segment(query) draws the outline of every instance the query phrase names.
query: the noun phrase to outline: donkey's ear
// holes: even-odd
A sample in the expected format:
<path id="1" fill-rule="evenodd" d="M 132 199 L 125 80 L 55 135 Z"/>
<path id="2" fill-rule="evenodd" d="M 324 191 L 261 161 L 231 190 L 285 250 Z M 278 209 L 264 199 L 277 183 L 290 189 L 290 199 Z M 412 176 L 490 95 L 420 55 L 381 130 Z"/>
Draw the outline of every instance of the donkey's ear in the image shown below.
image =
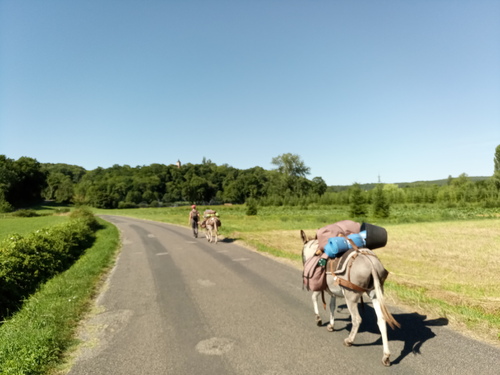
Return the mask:
<path id="1" fill-rule="evenodd" d="M 308 242 L 307 236 L 306 235 L 304 231 L 302 229 L 300 232 L 302 240 L 304 244 Z"/>

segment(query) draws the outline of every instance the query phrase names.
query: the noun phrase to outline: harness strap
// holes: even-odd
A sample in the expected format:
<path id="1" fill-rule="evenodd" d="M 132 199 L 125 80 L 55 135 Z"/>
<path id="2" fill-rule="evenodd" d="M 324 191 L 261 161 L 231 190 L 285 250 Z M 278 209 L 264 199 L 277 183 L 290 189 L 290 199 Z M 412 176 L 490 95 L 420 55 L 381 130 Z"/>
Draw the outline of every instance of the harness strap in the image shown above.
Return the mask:
<path id="1" fill-rule="evenodd" d="M 349 263 L 347 267 L 347 279 L 344 279 L 337 276 L 334 277 L 335 282 L 339 284 L 339 285 L 362 293 L 368 291 L 368 289 L 363 288 L 355 284 L 350 281 L 350 272 L 354 261 L 357 257 L 361 253 L 355 244 L 351 241 L 352 246 L 354 247 L 356 251 L 352 256 L 349 261 Z"/>
<path id="2" fill-rule="evenodd" d="M 353 242 L 353 240 L 344 234 L 342 233 L 340 233 L 339 236 L 343 237 L 345 239 L 351 244 L 352 248 L 356 250 L 357 251 L 359 250 L 358 246 Z"/>
<path id="3" fill-rule="evenodd" d="M 322 289 L 321 292 L 322 301 L 323 305 L 323 307 L 326 311 L 326 304 L 324 292 L 325 289 Z"/>
<path id="4" fill-rule="evenodd" d="M 349 260 L 349 262 L 347 266 L 347 280 L 350 280 L 350 274 L 353 263 L 355 259 L 358 255 L 358 250 L 356 250 L 356 251 Z"/>
<path id="5" fill-rule="evenodd" d="M 358 286 L 354 284 L 348 280 L 340 278 L 336 276 L 335 279 L 339 284 L 340 285 L 359 292 L 367 292 L 368 290 L 364 288 Z"/>

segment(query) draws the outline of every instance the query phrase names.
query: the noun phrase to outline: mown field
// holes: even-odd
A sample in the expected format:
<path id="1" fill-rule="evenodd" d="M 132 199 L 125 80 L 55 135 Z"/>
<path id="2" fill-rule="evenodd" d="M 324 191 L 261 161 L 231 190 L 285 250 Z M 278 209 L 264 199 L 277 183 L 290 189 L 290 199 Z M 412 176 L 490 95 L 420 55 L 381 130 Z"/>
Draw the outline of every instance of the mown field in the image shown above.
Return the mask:
<path id="1" fill-rule="evenodd" d="M 384 221 L 365 219 L 370 223 L 387 228 L 389 238 L 387 246 L 375 251 L 390 272 L 386 288 L 388 298 L 394 304 L 427 316 L 429 319 L 446 318 L 451 326 L 469 336 L 500 346 L 500 259 L 500 217 L 496 211 L 466 208 L 455 208 L 447 210 L 423 206 L 393 208 L 392 218 Z M 246 216 L 244 206 L 216 206 L 222 222 L 221 235 L 229 240 L 234 240 L 250 248 L 284 259 L 301 269 L 301 250 L 300 229 L 304 230 L 312 238 L 317 229 L 325 225 L 348 218 L 347 207 L 306 209 L 290 208 L 259 208 L 257 216 Z M 170 223 L 188 227 L 189 207 L 118 210 L 98 210 L 97 213 L 122 215 Z M 208 207 L 198 207 L 200 212 Z"/>

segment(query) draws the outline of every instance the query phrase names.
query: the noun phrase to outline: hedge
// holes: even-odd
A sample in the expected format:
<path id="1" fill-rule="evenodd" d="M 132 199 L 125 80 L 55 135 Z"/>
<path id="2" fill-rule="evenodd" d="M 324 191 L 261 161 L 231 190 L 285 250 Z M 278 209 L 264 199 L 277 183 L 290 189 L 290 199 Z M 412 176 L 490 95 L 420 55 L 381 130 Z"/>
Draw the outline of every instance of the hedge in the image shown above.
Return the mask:
<path id="1" fill-rule="evenodd" d="M 98 225 L 94 216 L 86 210 L 76 210 L 66 223 L 39 230 L 24 237 L 18 234 L 12 234 L 0 243 L 0 318 L 6 318 L 19 309 L 24 299 L 36 291 L 39 286 L 61 272 L 69 268 L 95 240 L 95 231 Z"/>

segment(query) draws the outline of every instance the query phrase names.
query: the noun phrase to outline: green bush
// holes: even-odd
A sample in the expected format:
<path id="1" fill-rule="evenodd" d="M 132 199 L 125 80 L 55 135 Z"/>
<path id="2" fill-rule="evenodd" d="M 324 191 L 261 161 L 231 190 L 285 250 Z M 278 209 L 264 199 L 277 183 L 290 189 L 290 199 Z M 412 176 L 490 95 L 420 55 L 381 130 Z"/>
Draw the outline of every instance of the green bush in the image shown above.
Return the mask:
<path id="1" fill-rule="evenodd" d="M 91 209 L 87 207 L 83 206 L 80 206 L 80 207 L 76 209 L 70 213 L 70 218 L 73 219 L 83 219 L 92 230 L 96 230 L 99 229 L 99 224 Z"/>
<path id="2" fill-rule="evenodd" d="M 11 212 L 13 208 L 11 204 L 8 202 L 4 200 L 0 199 L 0 213 L 6 213 Z"/>
<path id="3" fill-rule="evenodd" d="M 70 212 L 70 208 L 66 207 L 62 207 L 64 208 L 59 208 L 54 210 L 55 213 L 57 214 L 61 214 Z"/>
<path id="4" fill-rule="evenodd" d="M 34 292 L 40 285 L 61 272 L 69 268 L 81 255 L 85 249 L 91 246 L 95 238 L 94 229 L 98 224 L 95 217 L 90 218 L 83 214 L 80 218 L 78 213 L 73 219 L 63 224 L 39 230 L 25 237 L 15 234 L 11 235 L 0 244 L 0 317 L 6 317 L 19 308 L 25 298 Z"/>
<path id="5" fill-rule="evenodd" d="M 40 216 L 36 211 L 29 209 L 21 209 L 12 213 L 12 216 L 21 217 L 36 217 Z"/>
<path id="6" fill-rule="evenodd" d="M 132 202 L 122 201 L 120 203 L 119 201 L 118 208 L 121 209 L 132 208 L 136 208 L 137 206 L 138 205 Z"/>
<path id="7" fill-rule="evenodd" d="M 246 207 L 247 207 L 246 211 L 246 215 L 248 216 L 252 216 L 257 215 L 258 211 L 258 207 L 256 199 L 250 198 L 248 198 L 246 202 Z"/>

